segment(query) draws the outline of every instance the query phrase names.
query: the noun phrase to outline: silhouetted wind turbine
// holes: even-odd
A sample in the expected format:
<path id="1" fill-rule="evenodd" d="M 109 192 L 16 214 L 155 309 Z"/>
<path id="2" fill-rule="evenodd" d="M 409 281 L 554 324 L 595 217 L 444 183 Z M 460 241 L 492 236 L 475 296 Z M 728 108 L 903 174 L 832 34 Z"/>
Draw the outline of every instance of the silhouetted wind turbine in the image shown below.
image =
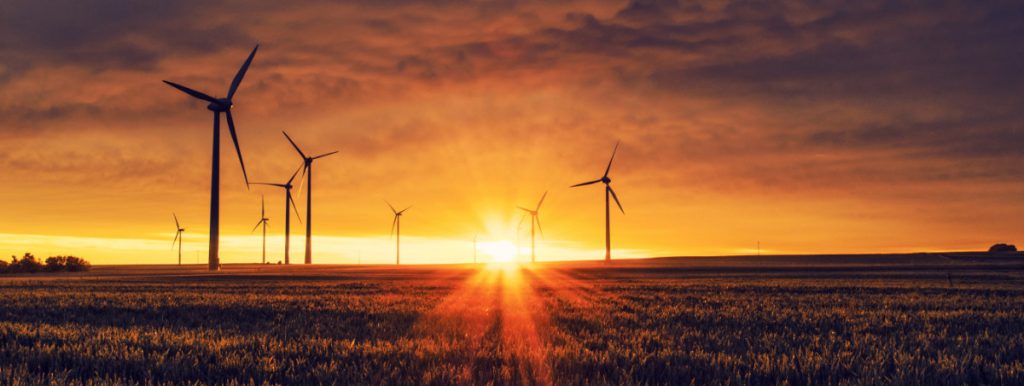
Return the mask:
<path id="1" fill-rule="evenodd" d="M 600 182 L 605 183 L 605 194 L 606 246 L 606 254 L 605 261 L 609 263 L 611 259 L 610 248 L 610 210 L 609 195 L 613 198 L 624 215 L 624 211 L 615 192 L 610 186 L 611 179 L 608 176 L 619 143 L 617 142 L 604 174 L 600 179 L 594 180 L 570 186 L 575 187 L 593 184 Z"/>
<path id="2" fill-rule="evenodd" d="M 389 207 L 393 211 L 394 217 L 391 232 L 392 235 L 396 236 L 396 265 L 400 265 L 400 219 L 405 211 L 411 208 L 410 206 L 400 211 L 396 210 L 389 202 L 385 201 Z"/>
<path id="3" fill-rule="evenodd" d="M 172 215 L 174 218 L 176 226 L 176 234 L 174 239 L 172 242 L 172 251 L 176 241 L 178 244 L 178 265 L 180 266 L 182 263 L 182 245 L 184 228 L 182 228 L 176 216 L 173 212 Z"/>
<path id="4" fill-rule="evenodd" d="M 220 180 L 219 176 L 220 168 L 220 114 L 225 113 L 228 126 L 241 166 L 247 189 L 248 185 L 247 175 L 231 113 L 233 105 L 232 99 L 240 84 L 258 49 L 258 44 L 252 51 L 239 70 L 232 82 L 225 98 L 215 98 L 206 94 L 166 80 L 163 82 L 195 98 L 209 102 L 207 108 L 214 113 L 213 134 L 213 154 L 211 186 L 210 225 L 209 252 L 209 270 L 219 270 L 219 202 Z"/>
<path id="5" fill-rule="evenodd" d="M 306 188 L 307 190 L 307 210 L 305 250 L 305 264 L 311 264 L 311 213 L 311 209 L 312 205 L 311 201 L 312 179 L 312 162 L 317 159 L 322 158 L 336 153 L 339 151 L 334 151 L 311 157 L 306 155 L 288 135 L 286 132 L 283 132 L 287 139 L 303 159 L 304 161 L 303 174 L 307 176 Z"/>
<path id="6" fill-rule="evenodd" d="M 255 226 L 251 232 L 253 232 L 262 225 L 263 228 L 262 233 L 263 242 L 262 240 L 262 264 L 266 264 L 266 229 L 268 224 L 269 218 L 266 217 L 265 212 L 265 203 L 264 198 L 261 194 L 261 218 Z"/>
<path id="7" fill-rule="evenodd" d="M 292 182 L 298 174 L 300 169 L 304 167 L 304 165 L 300 165 L 299 169 L 296 170 L 286 183 L 282 184 L 275 183 L 257 182 L 251 183 L 255 185 L 263 185 L 280 187 L 284 189 L 286 201 L 285 208 L 286 213 L 285 214 L 285 264 L 290 264 L 290 209 L 295 208 L 297 220 L 301 221 L 297 207 L 292 197 L 291 190 L 293 187 Z"/>
<path id="8" fill-rule="evenodd" d="M 531 210 L 520 206 L 516 206 L 520 209 L 524 211 L 531 216 L 531 262 L 536 263 L 535 246 L 534 223 L 540 231 L 543 236 L 543 233 L 539 218 L 539 209 L 543 202 L 546 197 L 547 191 L 542 196 L 535 209 Z M 520 223 L 523 221 L 521 219 Z"/>

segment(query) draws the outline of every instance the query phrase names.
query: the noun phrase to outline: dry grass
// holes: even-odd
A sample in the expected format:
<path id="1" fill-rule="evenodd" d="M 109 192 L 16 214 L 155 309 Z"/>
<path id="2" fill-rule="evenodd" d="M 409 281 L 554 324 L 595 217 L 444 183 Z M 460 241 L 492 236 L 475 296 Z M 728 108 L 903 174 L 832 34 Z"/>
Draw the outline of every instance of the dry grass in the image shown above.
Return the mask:
<path id="1" fill-rule="evenodd" d="M 559 264 L 519 269 L 479 269 L 471 267 L 367 268 L 229 266 L 224 273 L 207 275 L 198 268 L 156 267 L 99 267 L 87 276 L 57 276 L 43 279 L 9 278 L 0 282 L 0 384 L 306 384 L 331 383 L 412 384 L 707 384 L 1024 384 L 1024 286 L 1020 266 L 973 262 L 950 264 L 854 264 L 828 268 L 683 263 L 670 260 L 618 264 L 610 268 L 586 264 Z"/>

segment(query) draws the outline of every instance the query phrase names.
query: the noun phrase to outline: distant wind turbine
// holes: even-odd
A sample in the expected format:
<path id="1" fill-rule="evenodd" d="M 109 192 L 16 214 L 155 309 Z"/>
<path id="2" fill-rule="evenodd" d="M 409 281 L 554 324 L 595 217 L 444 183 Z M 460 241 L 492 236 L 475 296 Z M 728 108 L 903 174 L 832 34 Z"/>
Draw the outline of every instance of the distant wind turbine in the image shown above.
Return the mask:
<path id="1" fill-rule="evenodd" d="M 301 223 L 301 219 L 299 216 L 299 212 L 291 194 L 291 190 L 293 187 L 292 182 L 298 174 L 300 169 L 305 166 L 300 164 L 300 168 L 296 170 L 286 183 L 282 184 L 275 183 L 257 182 L 251 183 L 255 185 L 263 185 L 279 187 L 285 189 L 285 197 L 286 201 L 285 206 L 285 251 L 284 258 L 285 264 L 290 264 L 290 218 L 291 216 L 290 209 L 294 207 L 296 217 Z"/>
<path id="2" fill-rule="evenodd" d="M 311 253 L 311 225 L 312 221 L 311 217 L 312 211 L 311 209 L 312 205 L 311 193 L 312 189 L 312 162 L 317 159 L 322 158 L 336 153 L 339 151 L 334 151 L 315 156 L 307 156 L 288 135 L 286 132 L 283 132 L 287 139 L 303 159 L 304 163 L 303 174 L 307 176 L 306 188 L 307 192 L 306 219 L 305 259 L 304 264 L 312 264 Z"/>
<path id="3" fill-rule="evenodd" d="M 396 237 L 396 265 L 400 265 L 400 219 L 405 211 L 411 208 L 410 206 L 400 211 L 396 210 L 389 202 L 385 201 L 394 214 L 393 224 L 392 225 L 391 234 Z"/>
<path id="4" fill-rule="evenodd" d="M 262 225 L 263 228 L 262 233 L 262 264 L 266 264 L 266 229 L 268 224 L 269 218 L 266 217 L 265 212 L 265 203 L 264 198 L 261 194 L 261 218 L 255 226 L 251 232 L 253 232 Z"/>
<path id="5" fill-rule="evenodd" d="M 516 206 L 520 209 L 526 212 L 531 218 L 531 262 L 534 263 L 536 262 L 535 248 L 535 241 L 534 224 L 536 224 L 537 230 L 538 228 L 543 236 L 543 231 L 540 223 L 539 216 L 539 209 L 543 202 L 546 197 L 547 191 L 542 196 L 535 209 L 531 210 L 520 206 Z M 525 214 L 523 218 L 525 220 Z M 522 221 L 521 219 L 520 223 L 521 225 Z"/>
<path id="6" fill-rule="evenodd" d="M 570 186 L 572 187 L 576 187 L 593 184 L 600 182 L 605 183 L 605 198 L 606 252 L 605 261 L 609 263 L 611 259 L 610 246 L 610 210 L 609 195 L 614 199 L 621 212 L 624 214 L 624 211 L 615 192 L 610 186 L 611 180 L 608 175 L 618 147 L 619 143 L 617 142 L 604 174 L 600 179 L 594 180 Z"/>
<path id="7" fill-rule="evenodd" d="M 176 234 L 174 239 L 172 242 L 172 251 L 175 243 L 176 241 L 178 245 L 178 265 L 180 266 L 182 263 L 182 245 L 184 228 L 182 228 L 176 216 L 173 212 L 172 215 L 174 218 L 176 226 Z"/>
<path id="8" fill-rule="evenodd" d="M 239 70 L 232 82 L 225 98 L 215 98 L 206 94 L 166 80 L 165 83 L 195 98 L 209 102 L 207 108 L 214 113 L 213 138 L 210 219 L 209 258 L 209 270 L 214 271 L 219 269 L 219 227 L 220 157 L 220 114 L 225 113 L 228 126 L 241 166 L 244 180 L 248 189 L 248 179 L 231 112 L 233 105 L 232 99 L 253 59 L 259 46 L 257 44 Z"/>

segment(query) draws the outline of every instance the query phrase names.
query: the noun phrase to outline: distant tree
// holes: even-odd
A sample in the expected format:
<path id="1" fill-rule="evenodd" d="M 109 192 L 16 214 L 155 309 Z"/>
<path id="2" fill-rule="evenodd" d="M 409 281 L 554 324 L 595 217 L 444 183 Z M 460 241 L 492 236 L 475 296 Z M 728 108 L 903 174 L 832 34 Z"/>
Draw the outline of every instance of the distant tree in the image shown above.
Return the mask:
<path id="1" fill-rule="evenodd" d="M 49 272 L 53 272 L 64 271 L 67 259 L 63 256 L 51 256 L 46 259 L 45 264 L 45 271 Z"/>
<path id="2" fill-rule="evenodd" d="M 999 243 L 992 245 L 989 249 L 989 253 L 998 253 L 1017 252 L 1016 246 L 1012 244 Z"/>
<path id="3" fill-rule="evenodd" d="M 43 265 L 30 253 L 26 252 L 20 260 L 13 256 L 12 257 L 12 262 L 10 265 L 9 272 L 16 273 L 35 273 L 40 271 L 43 269 Z"/>
<path id="4" fill-rule="evenodd" d="M 19 258 L 12 255 L 10 263 L 0 260 L 0 273 L 27 273 L 50 272 L 79 272 L 91 270 L 91 264 L 84 259 L 73 256 L 53 256 L 49 257 L 43 262 L 38 261 L 35 256 L 30 253 L 26 253 L 23 257 Z"/>
<path id="5" fill-rule="evenodd" d="M 78 272 L 89 271 L 91 268 L 91 264 L 84 259 L 74 256 L 59 256 L 57 257 L 63 259 L 64 263 L 64 270 L 71 272 Z"/>

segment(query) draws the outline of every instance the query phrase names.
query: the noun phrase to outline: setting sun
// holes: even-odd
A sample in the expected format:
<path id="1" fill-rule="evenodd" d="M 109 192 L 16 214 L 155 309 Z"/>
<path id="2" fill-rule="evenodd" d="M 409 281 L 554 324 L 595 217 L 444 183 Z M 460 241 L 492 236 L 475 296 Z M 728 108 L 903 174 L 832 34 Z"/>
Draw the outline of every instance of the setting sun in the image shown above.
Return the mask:
<path id="1" fill-rule="evenodd" d="M 250 1 L 0 0 L 0 181 L 0 294 L 0 384 L 438 384 L 442 385 L 907 384 L 1024 384 L 1024 208 L 1024 43 L 1024 1 L 590 0 L 542 1 Z"/>
<path id="2" fill-rule="evenodd" d="M 505 263 L 517 261 L 517 248 L 515 244 L 509 241 L 504 240 L 488 242 L 481 242 L 477 245 L 480 252 L 489 257 L 492 262 Z"/>

